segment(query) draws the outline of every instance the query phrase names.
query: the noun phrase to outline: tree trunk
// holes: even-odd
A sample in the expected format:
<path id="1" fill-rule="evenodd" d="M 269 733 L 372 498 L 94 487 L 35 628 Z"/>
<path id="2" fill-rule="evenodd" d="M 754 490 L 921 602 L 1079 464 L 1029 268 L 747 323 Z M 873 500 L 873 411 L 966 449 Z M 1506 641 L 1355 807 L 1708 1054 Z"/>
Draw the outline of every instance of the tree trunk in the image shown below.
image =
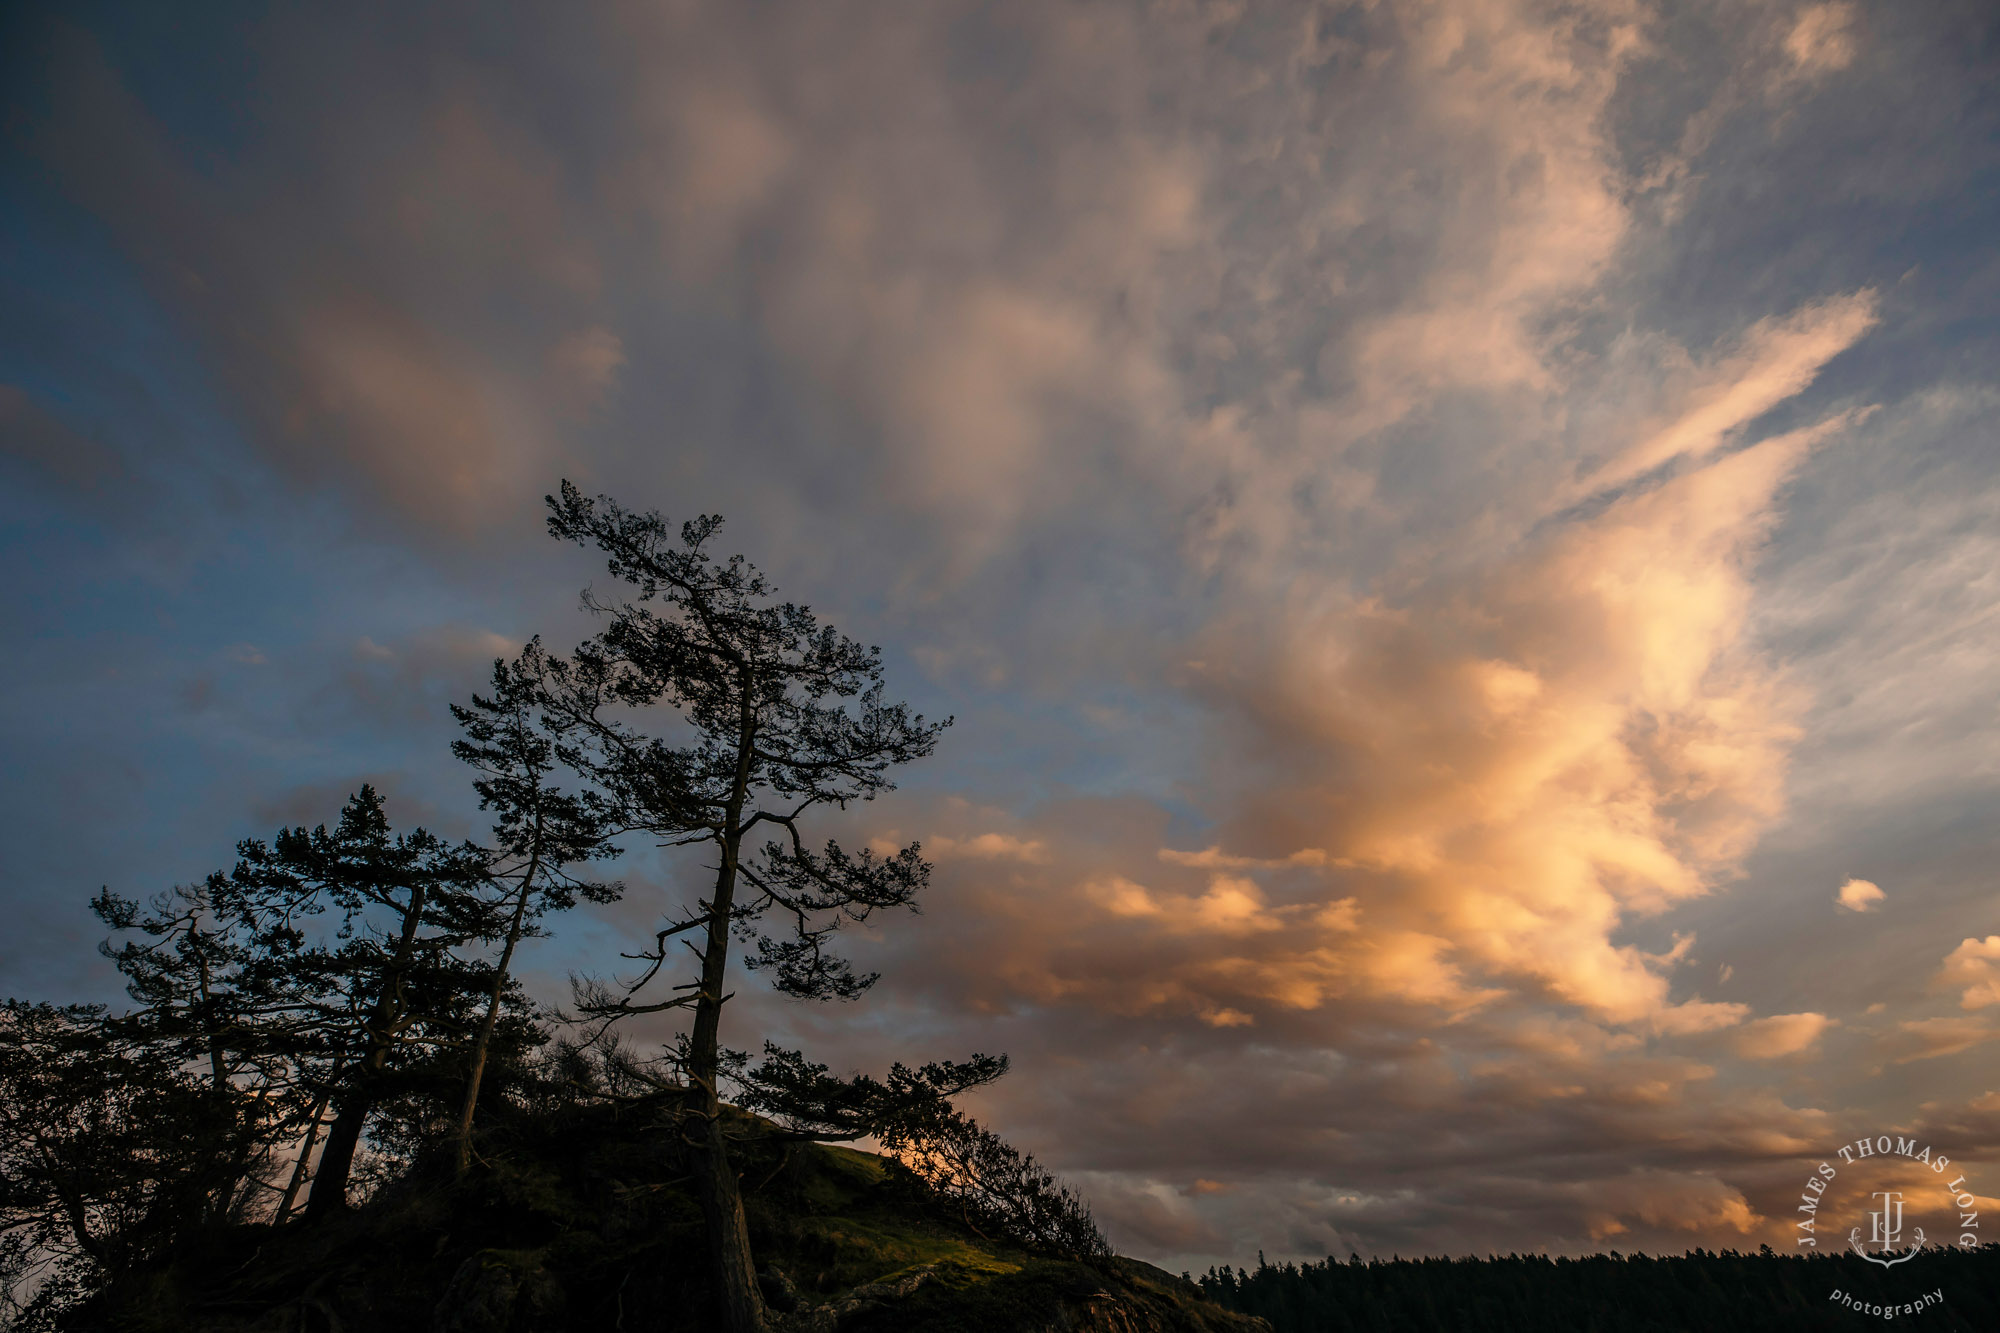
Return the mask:
<path id="1" fill-rule="evenodd" d="M 108 1247 L 90 1230 L 89 1211 L 80 1197 L 58 1185 L 56 1190 L 60 1206 L 80 1249 L 106 1267 L 111 1267 L 111 1257 Z"/>
<path id="2" fill-rule="evenodd" d="M 318 1168 L 314 1173 L 304 1216 L 310 1221 L 344 1209 L 346 1202 L 346 1190 L 358 1144 L 373 1099 L 364 1092 L 357 1092 L 337 1104 L 336 1118 L 328 1135 Z"/>
<path id="3" fill-rule="evenodd" d="M 746 670 L 740 678 L 739 745 L 736 772 L 721 841 L 722 854 L 707 926 L 701 976 L 690 1043 L 690 1097 L 697 1122 L 694 1163 L 697 1187 L 708 1235 L 716 1295 L 730 1333 L 766 1333 L 765 1309 L 757 1283 L 737 1177 L 726 1150 L 717 1082 L 720 1015 L 722 1011 L 733 898 L 742 831 L 741 817 L 748 790 L 754 732 L 751 678 Z"/>
<path id="4" fill-rule="evenodd" d="M 385 1068 L 404 1009 L 401 997 L 403 978 L 410 968 L 426 898 L 425 885 L 414 884 L 404 915 L 398 947 L 384 973 L 381 988 L 365 1028 L 370 1042 L 367 1055 L 357 1071 L 355 1087 L 345 1096 L 336 1099 L 337 1114 L 312 1185 L 304 1215 L 311 1221 L 345 1208 L 346 1189 L 357 1147 L 374 1099 L 377 1078 Z"/>
<path id="5" fill-rule="evenodd" d="M 219 1028 L 211 1008 L 213 997 L 210 966 L 198 922 L 191 920 L 188 933 L 196 969 L 199 1000 L 203 1021 L 207 1026 L 207 1052 L 210 1071 L 210 1095 L 215 1104 L 217 1126 L 230 1125 L 236 1118 L 231 1102 L 234 1090 Z M 248 1148 L 239 1135 L 233 1133 L 227 1146 L 232 1157 L 221 1167 L 206 1208 L 204 1220 L 226 1218 L 239 1188 L 248 1174 Z"/>
<path id="6" fill-rule="evenodd" d="M 455 1176 L 462 1178 L 470 1169 L 472 1127 L 485 1064 L 500 1010 L 509 968 L 522 931 L 535 877 L 539 868 L 538 849 L 526 870 L 502 953 L 496 967 L 496 974 L 488 1008 L 481 1025 L 471 1058 L 466 1091 L 456 1136 Z M 536 836 L 539 842 L 539 817 Z"/>
<path id="7" fill-rule="evenodd" d="M 314 1104 L 310 1121 L 301 1151 L 275 1216 L 275 1223 L 282 1223 L 289 1218 L 297 1196 L 307 1177 L 313 1152 L 316 1147 L 329 1098 L 324 1093 Z"/>
<path id="8" fill-rule="evenodd" d="M 696 1187 L 710 1242 L 709 1246 L 719 1308 L 729 1333 L 766 1333 L 765 1310 L 756 1280 L 738 1178 L 727 1153 L 719 1114 L 701 1121 L 695 1160 Z"/>

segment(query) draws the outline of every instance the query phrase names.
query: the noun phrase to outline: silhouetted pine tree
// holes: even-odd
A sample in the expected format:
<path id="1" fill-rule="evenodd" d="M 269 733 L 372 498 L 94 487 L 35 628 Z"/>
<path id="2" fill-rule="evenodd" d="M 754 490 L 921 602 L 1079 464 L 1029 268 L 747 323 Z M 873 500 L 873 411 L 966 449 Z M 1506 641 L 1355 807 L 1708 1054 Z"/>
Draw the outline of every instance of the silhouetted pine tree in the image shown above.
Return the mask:
<path id="1" fill-rule="evenodd" d="M 494 988 L 494 967 L 467 952 L 467 946 L 492 935 L 492 904 L 484 889 L 487 856 L 469 844 L 451 845 L 419 828 L 406 836 L 392 833 L 378 792 L 366 785 L 347 803 L 335 828 L 285 828 L 268 844 L 252 839 L 238 845 L 241 858 L 229 878 L 236 909 L 249 936 L 259 985 L 280 998 L 265 1037 L 293 1065 L 300 1085 L 329 1101 L 334 1118 L 312 1180 L 306 1215 L 319 1217 L 344 1206 L 355 1155 L 374 1111 L 401 1090 L 397 1078 L 417 1071 L 443 1051 L 468 1049 L 477 1030 L 479 1001 Z"/>
<path id="2" fill-rule="evenodd" d="M 617 900 L 622 886 L 579 879 L 568 873 L 572 865 L 615 856 L 618 849 L 606 836 L 609 810 L 595 791 L 566 792 L 553 781 L 559 771 L 558 737 L 540 712 L 549 660 L 536 639 L 513 662 L 495 661 L 490 696 L 473 694 L 469 706 L 451 706 L 465 735 L 452 744 L 453 753 L 480 773 L 474 784 L 482 808 L 494 813 L 493 844 L 485 850 L 484 872 L 494 912 L 487 932 L 500 942 L 485 1010 L 467 1060 L 464 1095 L 454 1145 L 456 1173 L 463 1175 L 470 1166 L 473 1123 L 493 1038 L 500 1019 L 514 955 L 521 940 L 537 933 L 542 916 L 573 907 L 580 897 L 599 904 Z"/>
<path id="3" fill-rule="evenodd" d="M 822 625 L 808 607 L 778 601 L 762 574 L 740 556 L 716 561 L 707 550 L 722 521 L 705 515 L 672 530 L 658 514 L 629 512 L 607 498 L 591 501 L 566 482 L 549 502 L 551 535 L 600 549 L 630 600 L 585 602 L 607 618 L 606 628 L 565 660 L 550 657 L 542 668 L 542 712 L 564 738 L 564 754 L 606 795 L 619 825 L 672 847 L 706 845 L 715 856 L 713 886 L 693 910 L 669 919 L 634 957 L 644 968 L 625 984 L 586 986 L 578 995 L 579 1009 L 602 1020 L 685 1008 L 692 1022 L 675 1058 L 694 1170 L 709 1235 L 719 1297 L 731 1333 L 762 1333 L 765 1318 L 722 1119 L 720 1022 L 726 1001 L 732 936 L 755 944 L 745 966 L 764 971 L 782 994 L 816 1000 L 853 998 L 874 982 L 829 949 L 840 925 L 913 903 L 931 869 L 915 843 L 887 855 L 807 842 L 804 819 L 819 806 L 841 809 L 890 789 L 893 768 L 930 754 L 946 722 L 932 723 L 885 698 L 880 654 Z M 691 977 L 662 995 L 653 985 L 684 947 L 692 954 Z M 647 732 L 634 719 L 653 707 L 667 711 L 679 745 Z"/>
<path id="4" fill-rule="evenodd" d="M 25 1296 L 25 1308 L 15 1310 L 17 1327 L 39 1326 L 104 1277 L 158 1257 L 186 1232 L 208 1221 L 241 1180 L 242 1165 L 262 1139 L 265 1125 L 257 1099 L 226 1092 L 221 1098 L 207 1078 L 192 1071 L 170 1043 L 136 1041 L 99 1006 L 56 1006 L 9 1001 L 0 1006 L 0 1271 L 10 1300 Z"/>

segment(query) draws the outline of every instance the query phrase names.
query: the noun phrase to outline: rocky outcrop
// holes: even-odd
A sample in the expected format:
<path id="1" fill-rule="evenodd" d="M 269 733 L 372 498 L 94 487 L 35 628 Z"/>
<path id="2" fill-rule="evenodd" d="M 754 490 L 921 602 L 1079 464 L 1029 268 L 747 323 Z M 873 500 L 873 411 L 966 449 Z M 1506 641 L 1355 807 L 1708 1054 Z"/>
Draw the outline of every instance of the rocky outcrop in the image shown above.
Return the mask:
<path id="1" fill-rule="evenodd" d="M 936 1265 L 924 1265 L 895 1276 L 891 1279 L 854 1288 L 837 1299 L 799 1312 L 790 1321 L 789 1328 L 797 1333 L 837 1333 L 856 1322 L 857 1318 L 885 1310 L 906 1300 L 922 1287 L 937 1278 L 939 1271 Z"/>
<path id="2" fill-rule="evenodd" d="M 1266 1320 L 1225 1311 L 1209 1303 L 1189 1284 L 1136 1261 L 1118 1260 L 1099 1272 L 1104 1284 L 1095 1291 L 1072 1291 L 1050 1298 L 1043 1309 L 1022 1308 L 1009 1317 L 996 1317 L 976 1279 L 969 1282 L 947 1265 L 921 1265 L 853 1289 L 833 1300 L 778 1316 L 777 1324 L 784 1333 L 859 1333 L 900 1328 L 948 1326 L 954 1304 L 977 1314 L 979 1327 L 998 1333 L 1270 1333 Z"/>
<path id="3" fill-rule="evenodd" d="M 562 1288 L 545 1267 L 537 1251 L 482 1250 L 461 1262 L 432 1314 L 431 1333 L 541 1333 L 562 1328 L 565 1301 Z"/>

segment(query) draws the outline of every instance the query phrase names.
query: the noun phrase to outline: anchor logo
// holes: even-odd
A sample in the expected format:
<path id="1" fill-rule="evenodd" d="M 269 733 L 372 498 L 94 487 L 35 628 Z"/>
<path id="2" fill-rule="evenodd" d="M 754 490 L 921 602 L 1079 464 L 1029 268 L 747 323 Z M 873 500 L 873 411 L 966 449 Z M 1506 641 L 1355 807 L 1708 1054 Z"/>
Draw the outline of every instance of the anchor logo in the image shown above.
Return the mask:
<path id="1" fill-rule="evenodd" d="M 1849 1237 L 1851 1248 L 1865 1260 L 1886 1267 L 1892 1267 L 1914 1257 L 1927 1240 L 1921 1227 L 1914 1228 L 1915 1243 L 1908 1252 L 1895 1257 L 1889 1257 L 1901 1241 L 1903 1217 L 1903 1194 L 1893 1191 L 1876 1192 L 1873 1197 L 1882 1202 L 1881 1208 L 1870 1212 L 1871 1234 L 1866 1244 L 1876 1246 L 1876 1253 L 1870 1253 L 1860 1238 L 1860 1227 L 1853 1228 Z"/>

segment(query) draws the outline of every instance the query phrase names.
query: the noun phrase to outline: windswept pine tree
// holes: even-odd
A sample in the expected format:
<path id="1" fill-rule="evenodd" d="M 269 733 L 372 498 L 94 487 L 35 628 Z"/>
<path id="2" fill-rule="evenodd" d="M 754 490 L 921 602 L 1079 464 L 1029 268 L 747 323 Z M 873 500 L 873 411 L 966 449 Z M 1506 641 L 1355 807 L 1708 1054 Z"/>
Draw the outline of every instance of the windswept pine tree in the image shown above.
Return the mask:
<path id="1" fill-rule="evenodd" d="M 301 1073 L 301 1080 L 329 1098 L 334 1117 L 313 1177 L 305 1212 L 315 1218 L 344 1207 L 355 1157 L 372 1114 L 390 1093 L 395 1075 L 414 1058 L 467 1044 L 477 1002 L 492 987 L 493 968 L 466 948 L 490 934 L 490 901 L 482 892 L 487 857 L 471 844 L 452 845 L 422 829 L 401 836 L 392 831 L 379 793 L 365 785 L 346 805 L 335 828 L 285 828 L 270 842 L 245 841 L 229 881 L 268 987 L 283 996 L 274 1036 Z M 311 929 L 323 917 L 332 930 Z"/>
<path id="2" fill-rule="evenodd" d="M 513 661 L 495 661 L 490 695 L 473 694 L 469 705 L 451 708 L 465 735 L 451 746 L 455 755 L 481 774 L 474 783 L 482 809 L 493 812 L 492 843 L 485 853 L 485 875 L 493 895 L 494 921 L 500 944 L 484 1013 L 469 1054 L 464 1097 L 455 1138 L 455 1170 L 461 1177 L 470 1168 L 474 1120 L 492 1041 L 499 1021 L 517 947 L 547 913 L 569 909 L 581 898 L 600 904 L 617 900 L 621 886 L 576 878 L 569 867 L 614 856 L 618 849 L 606 836 L 606 803 L 593 791 L 567 792 L 555 781 L 561 766 L 554 737 L 538 717 L 549 660 L 536 639 Z"/>
<path id="3" fill-rule="evenodd" d="M 713 884 L 692 907 L 670 915 L 635 957 L 642 970 L 622 982 L 587 985 L 578 996 L 581 1011 L 601 1021 L 684 1009 L 691 1019 L 675 1062 L 685 1088 L 686 1125 L 721 1303 L 731 1333 L 759 1333 L 767 1326 L 723 1122 L 721 1022 L 730 991 L 731 938 L 741 936 L 755 945 L 743 964 L 768 976 L 775 990 L 805 1000 L 851 999 L 874 983 L 830 948 L 840 925 L 913 904 L 931 869 L 915 842 L 887 855 L 809 840 L 806 820 L 816 809 L 842 809 L 890 789 L 892 769 L 930 754 L 950 719 L 933 722 L 886 698 L 880 654 L 822 624 L 808 607 L 779 600 L 762 574 L 739 555 L 719 560 L 708 551 L 722 520 L 706 515 L 673 529 L 657 513 L 628 511 L 609 499 L 589 500 L 567 482 L 549 502 L 551 535 L 598 549 L 630 594 L 623 600 L 586 599 L 607 625 L 568 660 L 550 658 L 543 671 L 546 713 L 574 759 L 605 795 L 619 824 L 670 847 L 706 846 L 715 857 Z M 664 709 L 686 738 L 677 745 L 633 719 Z M 684 948 L 693 960 L 688 980 L 663 985 Z"/>
<path id="4" fill-rule="evenodd" d="M 148 1059 L 173 1060 L 206 1089 L 205 1119 L 211 1126 L 234 1125 L 226 1155 L 211 1163 L 200 1215 L 210 1218 L 236 1217 L 255 1207 L 273 1151 L 302 1129 L 305 1092 L 277 1034 L 285 1019 L 285 1004 L 265 960 L 244 929 L 234 884 L 218 872 L 200 884 L 175 886 L 143 906 L 103 888 L 89 906 L 112 934 L 98 948 L 125 978 L 127 994 L 138 1007 L 104 1022 L 106 1040 L 125 1052 L 145 1052 Z"/>

